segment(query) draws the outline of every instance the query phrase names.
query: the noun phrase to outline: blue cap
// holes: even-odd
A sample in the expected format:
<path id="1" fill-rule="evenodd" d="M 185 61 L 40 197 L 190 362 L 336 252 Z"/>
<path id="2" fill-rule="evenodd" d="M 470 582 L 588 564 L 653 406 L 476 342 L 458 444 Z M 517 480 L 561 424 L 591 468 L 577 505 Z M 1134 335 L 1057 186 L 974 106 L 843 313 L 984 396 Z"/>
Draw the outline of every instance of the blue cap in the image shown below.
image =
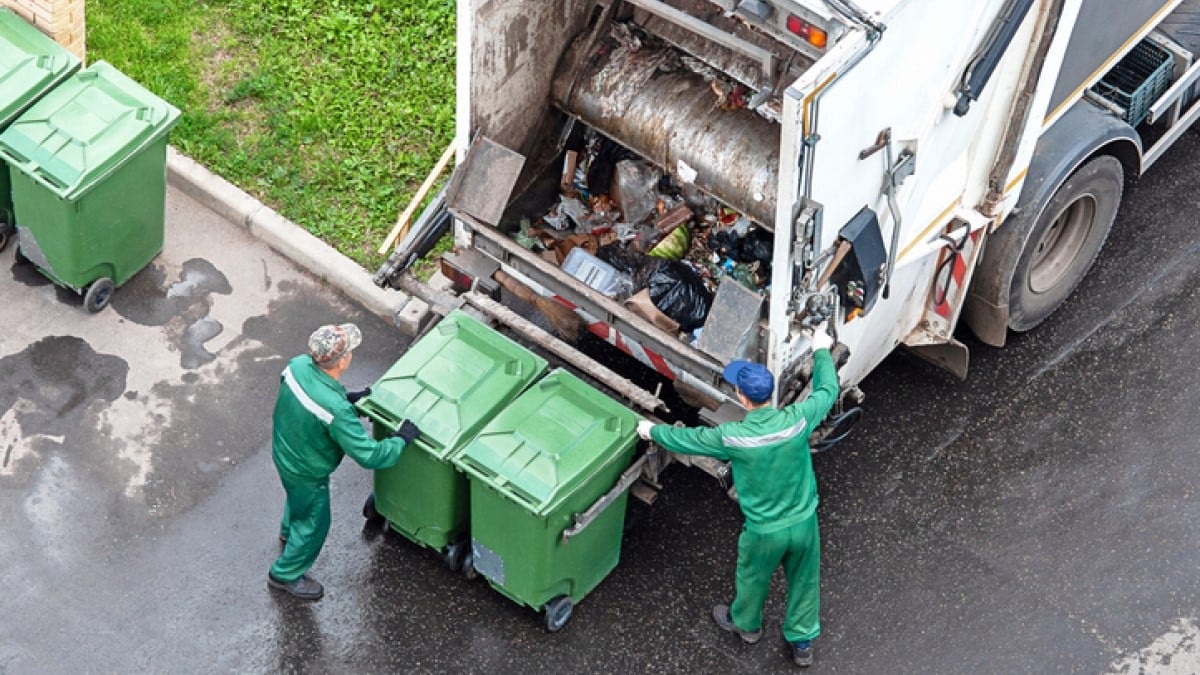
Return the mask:
<path id="1" fill-rule="evenodd" d="M 770 399 L 774 388 L 774 378 L 771 372 L 764 366 L 758 363 L 742 360 L 737 360 L 728 364 L 723 371 L 723 376 L 726 381 L 735 386 L 753 403 L 761 403 Z"/>

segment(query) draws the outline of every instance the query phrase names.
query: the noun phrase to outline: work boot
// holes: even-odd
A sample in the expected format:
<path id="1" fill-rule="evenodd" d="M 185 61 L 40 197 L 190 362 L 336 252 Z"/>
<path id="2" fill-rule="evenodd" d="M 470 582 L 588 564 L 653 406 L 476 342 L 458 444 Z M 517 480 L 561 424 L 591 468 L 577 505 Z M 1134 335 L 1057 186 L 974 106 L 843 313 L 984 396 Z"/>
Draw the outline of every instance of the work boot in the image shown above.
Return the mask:
<path id="1" fill-rule="evenodd" d="M 800 667 L 810 667 L 814 662 L 813 649 L 811 640 L 805 640 L 801 641 L 796 641 L 791 643 L 793 658 L 793 662 Z"/>
<path id="2" fill-rule="evenodd" d="M 315 601 L 320 599 L 323 595 L 323 588 L 321 584 L 307 575 L 304 575 L 294 581 L 288 582 L 282 581 L 275 578 L 269 572 L 268 577 L 268 583 L 269 587 L 284 591 L 298 598 Z"/>
<path id="3" fill-rule="evenodd" d="M 762 629 L 751 632 L 743 631 L 736 627 L 731 619 L 730 609 L 728 605 L 720 604 L 713 607 L 712 616 L 717 625 L 724 630 L 735 633 L 746 643 L 753 644 L 759 641 L 763 634 Z"/>

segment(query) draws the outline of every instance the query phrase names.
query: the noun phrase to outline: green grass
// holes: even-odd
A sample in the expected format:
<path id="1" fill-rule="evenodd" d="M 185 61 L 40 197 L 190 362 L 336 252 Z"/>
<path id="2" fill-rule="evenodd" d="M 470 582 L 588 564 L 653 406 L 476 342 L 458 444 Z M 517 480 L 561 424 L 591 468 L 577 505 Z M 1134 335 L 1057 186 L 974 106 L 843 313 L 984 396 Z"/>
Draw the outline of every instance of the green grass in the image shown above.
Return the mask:
<path id="1" fill-rule="evenodd" d="M 454 120 L 454 0 L 92 0 L 88 2 L 88 62 L 104 59 L 184 111 L 171 137 L 171 144 L 373 271 L 384 259 L 374 252 L 452 137 Z"/>

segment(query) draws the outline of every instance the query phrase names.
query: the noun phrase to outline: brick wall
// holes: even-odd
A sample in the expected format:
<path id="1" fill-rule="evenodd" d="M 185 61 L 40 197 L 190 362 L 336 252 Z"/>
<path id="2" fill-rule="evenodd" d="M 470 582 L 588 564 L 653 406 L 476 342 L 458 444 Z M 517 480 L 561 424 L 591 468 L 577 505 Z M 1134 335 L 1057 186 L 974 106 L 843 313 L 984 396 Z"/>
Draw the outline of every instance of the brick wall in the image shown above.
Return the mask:
<path id="1" fill-rule="evenodd" d="M 86 49 L 86 28 L 84 0 L 0 0 L 0 5 L 7 6 L 81 59 L 85 61 Z"/>

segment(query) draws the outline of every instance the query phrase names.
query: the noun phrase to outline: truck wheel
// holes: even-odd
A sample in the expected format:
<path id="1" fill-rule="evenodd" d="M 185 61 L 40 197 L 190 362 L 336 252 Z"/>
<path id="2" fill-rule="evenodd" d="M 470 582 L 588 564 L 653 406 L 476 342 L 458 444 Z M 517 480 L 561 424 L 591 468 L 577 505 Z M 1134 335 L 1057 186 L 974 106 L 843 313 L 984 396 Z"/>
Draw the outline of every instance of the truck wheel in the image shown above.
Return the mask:
<path id="1" fill-rule="evenodd" d="M 115 288 L 112 280 L 105 277 L 96 280 L 89 285 L 85 294 L 83 304 L 86 310 L 93 313 L 98 313 L 108 306 Z"/>
<path id="2" fill-rule="evenodd" d="M 559 595 L 549 601 L 545 607 L 545 626 L 548 632 L 556 632 L 562 629 L 569 620 L 573 611 L 573 602 L 569 596 L 565 595 Z"/>
<path id="3" fill-rule="evenodd" d="M 1041 210 L 1027 237 L 1013 274 L 1009 300 L 1009 327 L 1017 332 L 1030 330 L 1050 316 L 1072 293 L 1090 269 L 1110 231 L 1118 210 L 1123 190 L 1124 171 L 1118 159 L 1105 155 L 1096 158 L 1083 165 L 1062 184 Z"/>

